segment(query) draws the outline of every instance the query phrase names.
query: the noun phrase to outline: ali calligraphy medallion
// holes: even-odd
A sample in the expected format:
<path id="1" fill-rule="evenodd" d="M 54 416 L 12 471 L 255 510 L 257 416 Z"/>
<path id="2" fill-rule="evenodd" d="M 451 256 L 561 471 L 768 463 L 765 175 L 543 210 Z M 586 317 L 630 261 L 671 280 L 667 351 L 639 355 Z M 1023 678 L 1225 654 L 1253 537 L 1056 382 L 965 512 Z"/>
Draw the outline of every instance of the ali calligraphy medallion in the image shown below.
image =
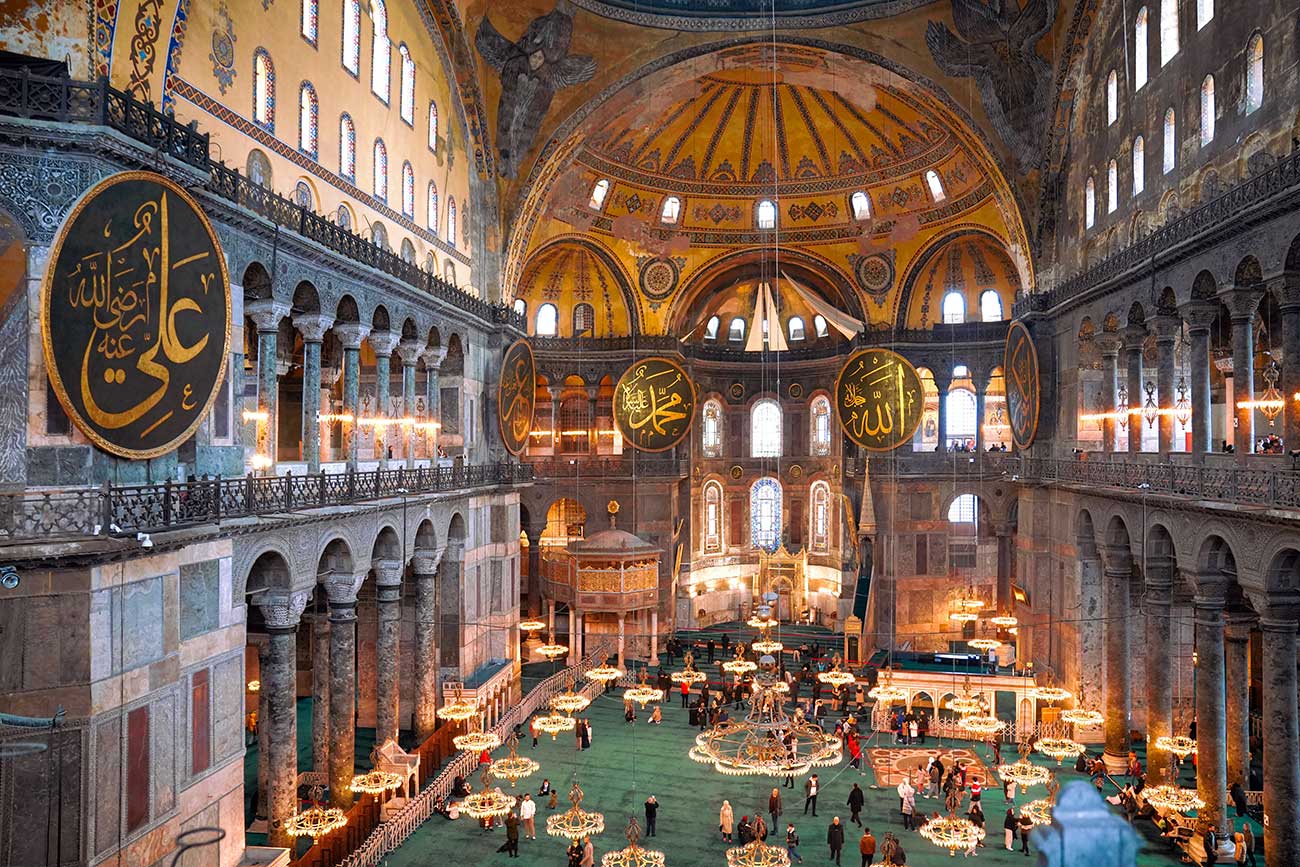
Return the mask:
<path id="1" fill-rule="evenodd" d="M 1004 353 L 1004 373 L 1008 419 L 1013 442 L 1017 449 L 1027 449 L 1032 443 L 1036 435 L 1041 402 L 1041 384 L 1037 352 L 1028 329 L 1018 320 L 1009 326 Z"/>
<path id="2" fill-rule="evenodd" d="M 685 438 L 692 424 L 695 406 L 695 389 L 686 372 L 675 361 L 660 357 L 652 357 L 637 362 L 624 373 L 615 387 L 613 409 L 615 421 L 624 439 L 638 449 L 649 452 L 661 452 L 672 448 Z"/>
<path id="3" fill-rule="evenodd" d="M 183 188 L 167 178 L 148 172 L 126 172 L 105 179 L 85 194 L 65 223 L 54 245 L 42 290 L 40 315 L 45 362 L 53 389 L 70 418 L 99 448 L 129 459 L 153 458 L 171 451 L 192 436 L 218 394 L 227 367 L 231 318 L 229 281 L 220 242 L 198 204 Z"/>
<path id="4" fill-rule="evenodd" d="M 851 440 L 869 451 L 888 451 L 911 440 L 920 422 L 924 407 L 924 398 L 920 378 L 913 365 L 900 355 L 884 348 L 872 348 L 858 352 L 849 358 L 836 380 L 835 397 L 838 416 L 845 433 Z"/>
<path id="5" fill-rule="evenodd" d="M 531 345 L 521 338 L 511 345 L 506 353 L 498 386 L 498 414 L 501 436 L 506 449 L 513 455 L 519 455 L 527 448 L 534 412 L 536 389 L 536 370 Z"/>

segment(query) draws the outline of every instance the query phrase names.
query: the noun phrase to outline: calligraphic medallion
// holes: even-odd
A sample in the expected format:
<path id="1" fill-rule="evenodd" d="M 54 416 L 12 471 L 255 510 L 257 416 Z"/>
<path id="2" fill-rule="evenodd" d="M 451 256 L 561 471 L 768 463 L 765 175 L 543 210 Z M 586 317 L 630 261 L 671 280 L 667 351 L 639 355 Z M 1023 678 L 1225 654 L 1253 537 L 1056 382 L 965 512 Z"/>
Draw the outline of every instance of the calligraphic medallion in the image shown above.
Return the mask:
<path id="1" fill-rule="evenodd" d="M 196 201 L 174 181 L 150 172 L 124 172 L 102 180 L 86 193 L 68 217 L 54 245 L 42 289 L 40 315 L 44 356 L 51 385 L 69 417 L 100 448 L 123 457 L 140 460 L 168 453 L 192 436 L 219 392 L 227 366 L 231 318 L 229 279 L 220 242 Z"/>
<path id="2" fill-rule="evenodd" d="M 695 406 L 695 389 L 686 372 L 674 361 L 661 357 L 652 357 L 635 362 L 622 376 L 615 387 L 613 409 L 615 421 L 624 439 L 639 450 L 650 452 L 661 452 L 672 448 L 684 439 L 691 427 Z"/>
<path id="3" fill-rule="evenodd" d="M 498 417 L 501 437 L 506 449 L 513 455 L 519 456 L 527 447 L 531 430 L 535 404 L 536 388 L 536 371 L 533 353 L 530 344 L 523 338 L 513 343 L 506 352 L 498 386 Z"/>
<path id="4" fill-rule="evenodd" d="M 1004 374 L 1008 419 L 1014 445 L 1018 449 L 1026 449 L 1033 443 L 1036 434 L 1041 403 L 1041 382 L 1037 352 L 1029 331 L 1020 321 L 1013 321 L 1009 327 L 1004 352 Z"/>
<path id="5" fill-rule="evenodd" d="M 911 440 L 921 420 L 924 407 L 923 389 L 919 376 L 913 365 L 900 355 L 883 348 L 871 348 L 860 351 L 849 358 L 836 380 L 835 395 L 837 412 L 842 428 L 851 440 L 869 451 L 888 451 Z"/>

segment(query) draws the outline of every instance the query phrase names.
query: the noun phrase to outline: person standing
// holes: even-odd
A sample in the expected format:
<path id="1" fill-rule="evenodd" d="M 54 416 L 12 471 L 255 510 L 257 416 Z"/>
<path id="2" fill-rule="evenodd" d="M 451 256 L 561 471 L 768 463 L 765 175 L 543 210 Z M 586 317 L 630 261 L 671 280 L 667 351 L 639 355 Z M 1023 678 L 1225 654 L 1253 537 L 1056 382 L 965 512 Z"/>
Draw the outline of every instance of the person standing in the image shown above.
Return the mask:
<path id="1" fill-rule="evenodd" d="M 1247 854 L 1246 845 L 1243 832 L 1239 831 L 1233 835 L 1234 853 L 1234 861 L 1237 867 L 1244 867 L 1247 861 Z"/>
<path id="2" fill-rule="evenodd" d="M 1255 850 L 1255 839 L 1251 825 L 1248 821 L 1242 823 L 1242 831 L 1244 840 L 1246 847 L 1246 854 L 1249 867 L 1256 867 Z"/>
<path id="3" fill-rule="evenodd" d="M 656 821 L 659 805 L 653 793 L 646 801 L 644 805 L 646 824 L 646 836 L 647 838 L 656 836 Z"/>
<path id="4" fill-rule="evenodd" d="M 525 793 L 519 807 L 519 815 L 526 839 L 536 840 L 535 831 L 535 822 L 536 802 L 533 801 L 530 794 Z"/>
<path id="5" fill-rule="evenodd" d="M 532 748 L 536 748 L 538 745 L 538 739 L 539 731 L 536 724 L 536 717 L 534 716 L 529 719 L 529 731 L 532 741 Z"/>
<path id="6" fill-rule="evenodd" d="M 982 792 L 982 787 L 978 777 L 973 777 L 970 787 L 970 800 L 972 805 L 979 804 L 981 800 Z"/>
<path id="7" fill-rule="evenodd" d="M 1013 809 L 1008 808 L 1004 819 L 1004 833 L 1005 849 L 1012 852 L 1017 832 L 1017 821 Z"/>
<path id="8" fill-rule="evenodd" d="M 783 812 L 783 806 L 781 796 L 778 788 L 773 788 L 769 797 L 768 810 L 771 820 L 771 827 L 775 829 L 779 828 L 779 819 Z"/>
<path id="9" fill-rule="evenodd" d="M 575 740 L 575 751 L 581 751 L 583 748 L 583 721 L 579 718 L 574 726 Z"/>
<path id="10" fill-rule="evenodd" d="M 761 842 L 765 842 L 768 835 L 768 828 L 766 823 L 762 817 L 761 813 L 757 813 L 753 823 L 753 837 Z"/>
<path id="11" fill-rule="evenodd" d="M 863 833 L 859 842 L 859 849 L 861 857 L 861 867 L 871 867 L 873 862 L 877 846 L 877 842 L 875 838 L 871 833 L 869 827 L 863 829 Z"/>
<path id="12" fill-rule="evenodd" d="M 936 760 L 931 765 L 929 771 L 929 788 L 926 794 L 926 798 L 939 798 L 943 767 L 941 762 Z"/>
<path id="13" fill-rule="evenodd" d="M 743 846 L 751 842 L 755 839 L 751 825 L 750 825 L 748 816 L 743 816 L 737 827 L 737 839 L 736 841 L 739 846 Z"/>
<path id="14" fill-rule="evenodd" d="M 860 741 L 858 733 L 854 730 L 850 729 L 847 736 L 848 747 L 851 758 L 850 766 L 861 771 L 861 764 L 862 754 Z"/>
<path id="15" fill-rule="evenodd" d="M 506 850 L 510 858 L 518 858 L 519 827 L 520 823 L 519 818 L 513 811 L 507 815 L 505 820 L 506 836 Z"/>
<path id="16" fill-rule="evenodd" d="M 682 681 L 680 688 L 680 696 L 681 706 L 684 710 L 688 707 L 688 703 L 690 692 L 690 688 L 689 683 Z"/>
<path id="17" fill-rule="evenodd" d="M 582 859 L 580 863 L 580 867 L 594 867 L 594 846 L 589 836 L 584 841 L 582 852 Z"/>
<path id="18" fill-rule="evenodd" d="M 901 803 L 900 810 L 902 815 L 903 825 L 904 829 L 915 829 L 914 817 L 915 809 L 915 790 L 904 781 L 900 786 Z"/>
<path id="19" fill-rule="evenodd" d="M 817 799 L 819 791 L 819 782 L 818 775 L 814 774 L 805 782 L 805 791 L 806 795 L 804 813 L 807 816 L 810 806 L 813 817 L 817 816 L 816 807 Z"/>
<path id="20" fill-rule="evenodd" d="M 706 645 L 707 653 L 707 659 L 710 664 L 714 662 L 715 658 L 715 641 L 713 638 L 709 638 Z"/>
<path id="21" fill-rule="evenodd" d="M 1029 834 L 1033 827 L 1033 822 L 1028 816 L 1022 814 L 1019 819 L 1018 824 L 1018 829 L 1021 839 L 1021 851 L 1027 858 L 1030 854 L 1029 847 Z"/>
<path id="22" fill-rule="evenodd" d="M 841 862 L 841 853 L 844 842 L 844 829 L 840 822 L 839 816 L 833 818 L 832 823 L 828 826 L 827 841 L 831 858 L 838 866 Z"/>
<path id="23" fill-rule="evenodd" d="M 734 813 L 729 801 L 724 800 L 720 809 L 719 816 L 719 829 L 723 842 L 729 843 L 733 842 L 734 818 Z"/>
<path id="24" fill-rule="evenodd" d="M 578 840 L 574 840 L 566 850 L 566 854 L 568 859 L 568 867 L 580 867 L 582 859 L 582 848 Z"/>
<path id="25" fill-rule="evenodd" d="M 861 827 L 860 813 L 863 807 L 865 799 L 863 791 L 860 788 L 859 784 L 854 783 L 847 800 L 847 805 L 851 811 L 851 817 L 850 821 Z"/>
<path id="26" fill-rule="evenodd" d="M 786 850 L 789 857 L 794 863 L 801 864 L 803 859 L 797 849 L 800 841 L 794 825 L 788 822 L 786 832 Z"/>

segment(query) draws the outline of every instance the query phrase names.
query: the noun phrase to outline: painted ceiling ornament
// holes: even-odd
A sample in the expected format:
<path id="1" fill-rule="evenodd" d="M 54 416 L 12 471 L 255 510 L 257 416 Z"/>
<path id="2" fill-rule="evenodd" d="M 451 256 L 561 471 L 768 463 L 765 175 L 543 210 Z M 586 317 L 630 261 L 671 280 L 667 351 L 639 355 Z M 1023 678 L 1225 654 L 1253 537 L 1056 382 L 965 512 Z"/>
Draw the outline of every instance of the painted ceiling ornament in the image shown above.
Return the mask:
<path id="1" fill-rule="evenodd" d="M 849 258 L 858 284 L 877 304 L 882 304 L 893 288 L 896 275 L 894 260 L 895 252 L 891 249 L 884 252 L 865 255 L 851 254 Z"/>
<path id="2" fill-rule="evenodd" d="M 1050 127 L 1053 82 L 1051 65 L 1037 51 L 1037 43 L 1049 32 L 1057 16 L 1056 0 L 1027 0 L 1022 8 L 1017 0 L 953 0 L 951 5 L 956 34 L 943 22 L 931 21 L 926 28 L 926 43 L 936 64 L 949 76 L 974 79 L 980 93 L 982 103 L 994 127 L 1023 168 L 1037 164 L 1044 132 Z"/>
<path id="3" fill-rule="evenodd" d="M 648 258 L 640 267 L 639 280 L 642 293 L 652 300 L 664 300 L 674 292 L 678 285 L 679 269 L 673 258 Z"/>
<path id="4" fill-rule="evenodd" d="M 531 149 L 539 128 L 557 91 L 586 82 L 592 78 L 596 70 L 595 60 L 590 55 L 568 55 L 573 28 L 571 5 L 566 0 L 559 0 L 552 11 L 533 20 L 518 40 L 513 43 L 500 33 L 485 15 L 475 36 L 476 49 L 488 64 L 499 73 L 502 88 L 498 104 L 496 142 L 500 157 L 500 171 L 503 176 L 514 179 L 525 154 Z"/>
<path id="5" fill-rule="evenodd" d="M 233 23 L 227 5 L 223 2 L 219 7 L 217 13 L 217 23 L 213 30 L 209 58 L 213 65 L 212 70 L 221 94 L 225 95 L 236 74 L 234 41 L 238 40 L 233 31 Z"/>

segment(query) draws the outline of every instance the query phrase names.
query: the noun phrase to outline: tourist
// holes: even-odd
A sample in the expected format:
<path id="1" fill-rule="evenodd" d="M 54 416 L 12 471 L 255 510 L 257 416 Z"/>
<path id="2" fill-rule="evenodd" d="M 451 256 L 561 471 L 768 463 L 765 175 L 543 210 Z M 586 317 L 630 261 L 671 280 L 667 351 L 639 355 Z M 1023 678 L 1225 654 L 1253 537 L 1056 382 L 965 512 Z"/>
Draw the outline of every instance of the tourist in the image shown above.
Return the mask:
<path id="1" fill-rule="evenodd" d="M 914 829 L 915 797 L 915 791 L 905 779 L 898 788 L 900 799 L 900 812 L 902 816 L 902 821 L 904 829 Z"/>
<path id="2" fill-rule="evenodd" d="M 594 846 L 589 836 L 584 842 L 580 867 L 594 867 Z"/>
<path id="3" fill-rule="evenodd" d="M 662 723 L 662 719 L 661 706 L 656 705 L 649 721 L 650 724 L 659 725 Z"/>
<path id="4" fill-rule="evenodd" d="M 918 714 L 917 726 L 917 730 L 919 737 L 918 743 L 924 745 L 929 731 L 929 724 L 928 717 L 923 711 Z"/>
<path id="5" fill-rule="evenodd" d="M 575 751 L 581 751 L 583 748 L 583 721 L 579 718 L 575 724 L 574 730 L 575 738 Z"/>
<path id="6" fill-rule="evenodd" d="M 940 789 L 942 778 L 942 771 L 943 767 L 941 761 L 936 759 L 932 761 L 929 770 L 929 787 L 925 797 L 928 798 L 938 798 L 940 795 Z"/>
<path id="7" fill-rule="evenodd" d="M 1217 836 L 1212 825 L 1205 823 L 1202 839 L 1203 850 L 1205 854 L 1204 867 L 1210 867 L 1217 862 Z"/>
<path id="8" fill-rule="evenodd" d="M 976 845 L 980 847 L 984 847 L 984 843 L 985 817 L 979 803 L 977 802 L 971 804 L 968 814 L 968 818 L 974 825 L 980 829 L 979 839 Z M 973 845 L 967 855 L 973 855 L 975 846 Z"/>
<path id="9" fill-rule="evenodd" d="M 906 864 L 906 855 L 897 837 L 891 832 L 886 832 L 881 847 L 882 864 L 895 865 L 899 867 Z"/>
<path id="10" fill-rule="evenodd" d="M 862 751 L 859 737 L 856 731 L 850 730 L 847 737 L 849 753 L 851 758 L 850 762 L 850 766 L 857 770 L 861 770 Z"/>
<path id="11" fill-rule="evenodd" d="M 752 824 L 753 830 L 753 837 L 761 842 L 765 841 L 768 835 L 768 827 L 761 814 L 756 814 Z"/>
<path id="12" fill-rule="evenodd" d="M 1017 783 L 1012 779 L 1003 779 L 1004 802 L 1014 805 L 1016 799 L 1017 789 Z"/>
<path id="13" fill-rule="evenodd" d="M 653 794 L 645 801 L 644 808 L 646 823 L 646 836 L 647 838 L 656 836 L 656 823 L 657 813 L 659 806 L 656 798 Z"/>
<path id="14" fill-rule="evenodd" d="M 719 816 L 719 829 L 723 842 L 728 843 L 733 842 L 734 819 L 733 809 L 728 800 L 724 800 L 720 809 Z"/>
<path id="15" fill-rule="evenodd" d="M 1013 848 L 1017 832 L 1018 823 L 1013 809 L 1008 808 L 1004 819 L 1004 829 L 1005 849 L 1011 851 Z"/>
<path id="16" fill-rule="evenodd" d="M 635 724 L 636 718 L 635 707 L 631 699 L 624 699 L 624 714 L 625 722 L 629 724 Z"/>
<path id="17" fill-rule="evenodd" d="M 536 840 L 535 831 L 535 820 L 536 804 L 528 793 L 525 793 L 519 806 L 519 817 L 522 823 L 524 832 L 526 838 L 532 840 Z"/>
<path id="18" fill-rule="evenodd" d="M 1237 818 L 1247 815 L 1248 811 L 1248 802 L 1244 790 L 1240 781 L 1236 781 L 1231 784 L 1229 791 L 1230 800 L 1235 804 Z"/>
<path id="19" fill-rule="evenodd" d="M 538 741 L 539 731 L 536 722 L 536 716 L 529 718 L 529 732 L 532 742 L 532 747 L 535 749 L 538 745 Z"/>
<path id="20" fill-rule="evenodd" d="M 1126 777 L 1129 783 L 1136 779 L 1142 772 L 1142 766 L 1134 751 L 1129 751 L 1126 767 Z"/>
<path id="21" fill-rule="evenodd" d="M 715 659 L 715 641 L 713 638 L 709 638 L 706 645 L 707 653 L 707 660 L 709 663 L 713 663 Z"/>
<path id="22" fill-rule="evenodd" d="M 909 743 L 919 743 L 919 724 L 915 716 L 913 716 L 908 722 L 908 729 Z"/>
<path id="23" fill-rule="evenodd" d="M 802 858 L 797 849 L 800 842 L 795 827 L 792 823 L 788 823 L 786 833 L 786 849 L 788 857 L 795 863 L 802 864 Z"/>
<path id="24" fill-rule="evenodd" d="M 1033 828 L 1033 823 L 1028 815 L 1023 814 L 1019 817 L 1018 824 L 1018 831 L 1020 835 L 1022 847 L 1021 851 L 1027 858 L 1030 854 L 1029 847 L 1029 836 L 1030 832 Z"/>
<path id="25" fill-rule="evenodd" d="M 855 824 L 861 827 L 860 813 L 863 807 L 865 799 L 864 794 L 857 783 L 854 783 L 847 800 L 847 805 L 851 811 L 851 821 Z"/>
<path id="26" fill-rule="evenodd" d="M 814 774 L 805 782 L 805 791 L 806 795 L 804 813 L 806 816 L 809 812 L 811 806 L 812 815 L 817 817 L 816 806 L 820 786 L 818 775 Z"/>
<path id="27" fill-rule="evenodd" d="M 768 805 L 768 811 L 771 817 L 772 827 L 776 829 L 779 825 L 778 821 L 783 812 L 783 804 L 779 789 L 773 788 L 770 793 Z"/>
<path id="28" fill-rule="evenodd" d="M 1255 850 L 1255 839 L 1250 822 L 1247 821 L 1242 823 L 1242 831 L 1243 837 L 1246 847 L 1246 854 L 1249 867 L 1256 867 Z"/>
<path id="29" fill-rule="evenodd" d="M 748 816 L 743 816 L 737 827 L 737 839 L 736 841 L 739 846 L 743 846 L 753 841 L 754 838 L 752 826 L 750 824 Z"/>
<path id="30" fill-rule="evenodd" d="M 538 793 L 538 797 L 546 796 L 551 793 L 552 787 L 549 778 L 544 778 Z"/>
<path id="31" fill-rule="evenodd" d="M 589 718 L 584 718 L 582 722 L 583 732 L 583 749 L 589 749 L 593 738 L 593 729 Z"/>
<path id="32" fill-rule="evenodd" d="M 519 827 L 520 821 L 518 816 L 514 812 L 510 812 L 505 819 L 506 837 L 505 850 L 511 858 L 518 858 Z"/>
<path id="33" fill-rule="evenodd" d="M 875 838 L 871 833 L 869 828 L 864 827 L 862 835 L 859 842 L 859 849 L 861 856 L 861 867 L 871 867 L 877 847 L 877 842 Z"/>
<path id="34" fill-rule="evenodd" d="M 681 707 L 685 710 L 688 706 L 688 701 L 690 693 L 690 686 L 688 682 L 683 681 L 680 686 L 680 695 Z"/>
<path id="35" fill-rule="evenodd" d="M 547 805 L 548 810 L 555 810 L 558 806 L 558 790 L 551 789 Z"/>
<path id="36" fill-rule="evenodd" d="M 1245 840 L 1243 832 L 1239 831 L 1233 835 L 1234 861 L 1237 867 L 1244 867 L 1247 861 L 1247 852 Z"/>
<path id="37" fill-rule="evenodd" d="M 841 862 L 841 853 L 844 842 L 844 830 L 837 815 L 828 827 L 827 838 L 827 842 L 830 852 L 830 856 L 838 866 Z"/>
<path id="38" fill-rule="evenodd" d="M 982 788 L 978 777 L 973 777 L 970 787 L 970 800 L 972 805 L 977 804 L 980 802 L 982 794 Z"/>
<path id="39" fill-rule="evenodd" d="M 568 867 L 581 867 L 583 851 L 579 841 L 574 840 L 566 850 L 566 855 L 568 859 Z"/>
<path id="40" fill-rule="evenodd" d="M 1002 764 L 1001 748 L 1000 741 L 995 735 L 990 744 L 993 754 L 993 763 L 995 767 Z"/>

